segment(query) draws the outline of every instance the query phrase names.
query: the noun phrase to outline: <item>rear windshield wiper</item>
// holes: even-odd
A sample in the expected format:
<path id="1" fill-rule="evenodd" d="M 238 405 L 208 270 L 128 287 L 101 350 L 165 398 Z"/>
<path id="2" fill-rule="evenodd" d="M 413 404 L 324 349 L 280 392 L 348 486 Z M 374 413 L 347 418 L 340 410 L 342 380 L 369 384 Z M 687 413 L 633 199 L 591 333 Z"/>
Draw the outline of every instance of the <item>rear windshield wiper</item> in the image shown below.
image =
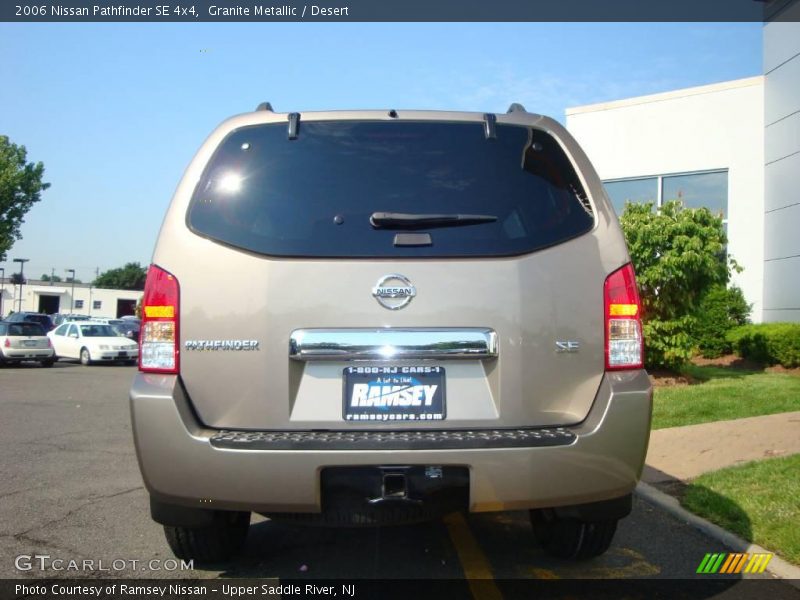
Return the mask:
<path id="1" fill-rule="evenodd" d="M 370 217 L 370 223 L 374 228 L 397 229 L 415 229 L 439 227 L 449 227 L 494 222 L 499 218 L 493 215 L 459 214 L 421 214 L 386 212 L 374 212 Z"/>

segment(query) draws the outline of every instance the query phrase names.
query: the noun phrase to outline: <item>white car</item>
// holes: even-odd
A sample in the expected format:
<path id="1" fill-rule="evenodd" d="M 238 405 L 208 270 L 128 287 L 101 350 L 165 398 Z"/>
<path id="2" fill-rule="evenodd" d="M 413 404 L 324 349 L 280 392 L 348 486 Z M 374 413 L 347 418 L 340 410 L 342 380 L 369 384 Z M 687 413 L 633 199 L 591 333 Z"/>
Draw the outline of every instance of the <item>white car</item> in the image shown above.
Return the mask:
<path id="1" fill-rule="evenodd" d="M 55 361 L 53 348 L 41 325 L 34 322 L 0 322 L 0 364 L 16 363 L 24 360 L 36 361 L 40 362 L 42 366 L 51 367 Z"/>
<path id="2" fill-rule="evenodd" d="M 82 322 L 64 323 L 47 334 L 51 341 L 57 358 L 78 359 L 82 364 L 87 365 L 97 362 L 110 362 L 123 361 L 133 364 L 138 360 L 138 343 L 118 335 L 110 325 L 92 321 Z"/>

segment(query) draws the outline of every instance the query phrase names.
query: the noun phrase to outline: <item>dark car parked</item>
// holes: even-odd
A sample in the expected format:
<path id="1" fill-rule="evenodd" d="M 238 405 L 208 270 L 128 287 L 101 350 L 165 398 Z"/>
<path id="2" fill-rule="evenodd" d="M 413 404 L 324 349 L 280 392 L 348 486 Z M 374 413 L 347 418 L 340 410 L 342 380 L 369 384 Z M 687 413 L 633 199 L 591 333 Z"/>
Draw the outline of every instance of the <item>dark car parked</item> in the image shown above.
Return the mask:
<path id="1" fill-rule="evenodd" d="M 116 332 L 121 335 L 138 342 L 139 339 L 140 327 L 139 323 L 135 321 L 121 320 L 116 320 L 112 323 L 109 323 Z"/>
<path id="2" fill-rule="evenodd" d="M 45 332 L 53 329 L 54 325 L 50 317 L 45 314 L 32 312 L 22 311 L 13 313 L 4 319 L 7 322 L 32 322 L 39 323 L 44 328 Z"/>

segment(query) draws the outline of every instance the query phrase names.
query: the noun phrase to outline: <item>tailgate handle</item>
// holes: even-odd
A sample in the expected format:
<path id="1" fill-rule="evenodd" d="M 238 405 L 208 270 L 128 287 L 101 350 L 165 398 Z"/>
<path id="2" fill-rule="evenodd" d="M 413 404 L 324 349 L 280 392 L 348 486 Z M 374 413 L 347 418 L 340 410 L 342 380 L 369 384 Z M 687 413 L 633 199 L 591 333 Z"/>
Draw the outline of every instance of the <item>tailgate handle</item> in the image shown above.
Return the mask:
<path id="1" fill-rule="evenodd" d="M 297 329 L 291 333 L 289 345 L 289 357 L 294 360 L 305 361 L 395 360 L 416 359 L 473 359 L 494 358 L 498 357 L 498 342 L 496 332 L 489 328 L 395 328 L 373 329 Z"/>

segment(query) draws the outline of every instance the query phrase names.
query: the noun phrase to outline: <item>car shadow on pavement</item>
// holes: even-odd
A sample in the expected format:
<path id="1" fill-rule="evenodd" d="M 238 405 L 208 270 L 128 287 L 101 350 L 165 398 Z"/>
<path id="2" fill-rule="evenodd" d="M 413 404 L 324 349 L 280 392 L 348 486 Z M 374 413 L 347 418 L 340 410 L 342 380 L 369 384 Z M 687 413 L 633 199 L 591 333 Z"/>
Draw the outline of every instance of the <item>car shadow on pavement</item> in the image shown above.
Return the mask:
<path id="1" fill-rule="evenodd" d="M 741 573 L 719 573 L 733 551 L 659 512 L 660 526 L 650 530 L 635 523 L 623 521 L 618 532 L 618 540 L 605 555 L 588 561 L 563 561 L 546 556 L 532 537 L 526 512 L 472 514 L 467 517 L 469 527 L 491 569 L 491 575 L 505 598 L 530 597 L 526 582 L 607 580 L 613 593 L 640 589 L 642 593 L 655 592 L 662 586 L 679 594 L 685 589 L 694 598 L 749 598 L 753 585 L 769 584 L 768 580 L 743 582 Z M 295 581 L 325 579 L 343 580 L 444 580 L 448 583 L 448 598 L 472 597 L 464 578 L 470 576 L 470 564 L 454 545 L 442 520 L 415 525 L 366 528 L 329 528 L 261 520 L 251 525 L 246 548 L 233 562 L 219 566 L 224 578 L 267 578 L 276 581 Z M 697 573 L 705 554 L 725 555 L 714 572 Z M 559 597 L 577 590 L 546 586 L 536 590 L 538 597 Z M 682 537 L 669 538 L 669 531 L 682 529 L 681 536 L 690 536 L 696 547 L 676 559 L 684 544 Z M 749 523 L 746 513 L 725 498 L 719 497 L 719 503 L 729 502 L 728 507 Z M 662 538 L 653 543 L 655 555 L 643 549 L 643 541 L 654 536 Z M 655 510 L 640 499 L 640 512 Z M 794 597 L 770 590 L 770 597 Z M 746 583 L 736 594 L 739 583 Z M 550 596 L 547 589 L 558 594 Z M 660 567 L 670 562 L 671 567 Z"/>
<path id="2" fill-rule="evenodd" d="M 420 578 L 455 579 L 463 577 L 456 551 L 449 542 L 444 524 L 440 521 L 410 525 L 354 528 L 346 527 L 326 527 L 265 520 L 254 516 L 245 549 L 234 562 L 228 565 L 222 577 L 271 577 L 283 579 L 337 579 L 360 578 L 391 579 L 416 579 Z"/>
<path id="3" fill-rule="evenodd" d="M 733 552 L 659 510 L 662 525 L 645 529 L 634 523 L 623 525 L 619 541 L 603 556 L 593 560 L 577 562 L 555 560 L 544 555 L 522 526 L 521 513 L 501 513 L 470 515 L 467 520 L 491 563 L 493 579 L 469 579 L 469 570 L 460 563 L 458 550 L 451 545 L 443 521 L 404 526 L 365 528 L 327 528 L 259 520 L 252 525 L 244 552 L 230 563 L 217 565 L 221 578 L 247 580 L 254 585 L 293 583 L 300 586 L 316 580 L 325 580 L 326 584 L 355 585 L 358 597 L 380 597 L 386 600 L 414 597 L 435 597 L 450 600 L 481 598 L 527 599 L 532 597 L 546 599 L 584 597 L 587 593 L 594 598 L 673 598 L 747 600 L 753 598 L 798 599 L 798 590 L 782 581 L 763 575 L 757 580 L 734 573 L 696 573 L 704 557 L 702 552 L 725 555 L 722 565 Z M 636 536 L 650 540 L 670 557 L 682 553 L 685 539 L 668 540 L 662 526 L 682 532 L 692 538 L 700 550 L 678 559 L 681 568 L 678 573 L 663 573 L 649 561 L 661 562 L 652 556 L 646 556 L 630 547 Z M 485 539 L 486 527 L 497 536 L 495 540 Z M 638 500 L 647 511 L 656 510 L 645 502 Z"/>
<path id="4" fill-rule="evenodd" d="M 26 361 L 9 363 L 0 361 L 0 369 L 6 370 L 19 369 L 32 369 L 47 368 L 42 366 L 40 362 L 36 361 Z"/>

